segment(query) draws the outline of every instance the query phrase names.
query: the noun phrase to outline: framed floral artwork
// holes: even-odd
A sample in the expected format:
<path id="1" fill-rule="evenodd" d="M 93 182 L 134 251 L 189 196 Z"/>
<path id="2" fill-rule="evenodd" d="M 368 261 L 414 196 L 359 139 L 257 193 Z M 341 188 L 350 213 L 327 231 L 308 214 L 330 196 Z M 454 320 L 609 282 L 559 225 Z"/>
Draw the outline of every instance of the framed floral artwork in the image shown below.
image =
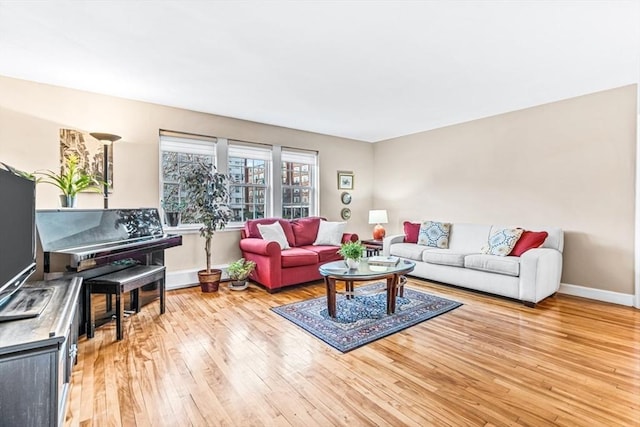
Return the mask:
<path id="1" fill-rule="evenodd" d="M 354 176 L 353 172 L 342 171 L 338 171 L 338 190 L 353 190 L 354 186 Z"/>

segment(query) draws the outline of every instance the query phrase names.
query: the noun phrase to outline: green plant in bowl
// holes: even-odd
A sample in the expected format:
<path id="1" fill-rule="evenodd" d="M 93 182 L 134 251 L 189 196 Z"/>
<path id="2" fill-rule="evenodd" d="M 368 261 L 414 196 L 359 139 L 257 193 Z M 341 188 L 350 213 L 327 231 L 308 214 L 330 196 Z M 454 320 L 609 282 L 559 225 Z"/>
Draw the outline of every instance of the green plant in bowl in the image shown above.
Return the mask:
<path id="1" fill-rule="evenodd" d="M 344 258 L 346 263 L 349 268 L 354 269 L 358 267 L 359 262 L 365 253 L 365 247 L 359 242 L 351 242 L 343 243 L 338 251 L 339 254 Z"/>
<path id="2" fill-rule="evenodd" d="M 238 281 L 246 280 L 247 278 L 256 267 L 256 263 L 253 261 L 248 261 L 241 257 L 239 260 L 233 262 L 229 265 L 227 269 L 228 273 L 230 279 Z"/>
<path id="3" fill-rule="evenodd" d="M 228 275 L 232 282 L 229 287 L 230 289 L 235 290 L 243 290 L 247 288 L 247 282 L 246 280 L 251 273 L 256 267 L 256 263 L 253 261 L 243 259 L 245 258 L 240 258 L 240 259 L 231 263 L 227 268 Z"/>
<path id="4" fill-rule="evenodd" d="M 343 258 L 348 259 L 360 260 L 363 256 L 365 252 L 365 247 L 359 242 L 351 242 L 343 243 L 338 251 L 338 252 Z"/>

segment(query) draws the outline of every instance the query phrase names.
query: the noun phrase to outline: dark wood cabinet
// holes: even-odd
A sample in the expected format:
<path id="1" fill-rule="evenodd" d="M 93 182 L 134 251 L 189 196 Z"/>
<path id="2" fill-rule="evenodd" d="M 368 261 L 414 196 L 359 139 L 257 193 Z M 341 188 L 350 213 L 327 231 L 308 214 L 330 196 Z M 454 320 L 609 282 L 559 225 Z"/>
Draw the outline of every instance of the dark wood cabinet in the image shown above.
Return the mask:
<path id="1" fill-rule="evenodd" d="M 81 278 L 66 279 L 28 283 L 22 288 L 53 288 L 53 295 L 40 315 L 33 318 L 0 322 L 0 424 L 10 426 L 57 426 L 63 424 L 72 370 L 76 360 L 78 335 L 78 301 L 82 282 Z"/>

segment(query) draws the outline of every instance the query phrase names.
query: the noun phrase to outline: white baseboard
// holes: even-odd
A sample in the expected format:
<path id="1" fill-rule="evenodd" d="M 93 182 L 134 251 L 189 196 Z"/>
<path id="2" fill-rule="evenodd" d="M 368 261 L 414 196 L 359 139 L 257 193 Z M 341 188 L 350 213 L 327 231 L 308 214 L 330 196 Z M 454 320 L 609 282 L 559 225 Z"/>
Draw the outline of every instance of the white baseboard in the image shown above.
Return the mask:
<path id="1" fill-rule="evenodd" d="M 193 269 L 170 272 L 166 273 L 166 289 L 169 290 L 190 287 L 199 285 L 197 272 L 202 269 L 199 268 Z M 223 265 L 215 266 L 211 266 L 213 268 L 222 270 L 222 275 L 221 280 L 228 280 L 228 275 L 226 270 L 227 264 Z"/>
<path id="2" fill-rule="evenodd" d="M 627 306 L 634 306 L 634 295 L 615 292 L 591 288 L 571 284 L 561 283 L 558 292 L 564 294 L 570 295 L 611 303 Z M 197 286 L 199 285 L 198 281 L 197 272 L 201 269 L 191 269 L 166 273 L 166 289 L 169 290 Z M 223 270 L 222 280 L 227 280 L 228 276 L 226 270 L 227 264 L 223 265 L 215 266 L 212 267 Z"/>
<path id="3" fill-rule="evenodd" d="M 569 284 L 561 283 L 558 292 L 564 294 L 576 296 L 600 301 L 622 305 L 627 306 L 634 306 L 634 295 L 615 292 Z"/>

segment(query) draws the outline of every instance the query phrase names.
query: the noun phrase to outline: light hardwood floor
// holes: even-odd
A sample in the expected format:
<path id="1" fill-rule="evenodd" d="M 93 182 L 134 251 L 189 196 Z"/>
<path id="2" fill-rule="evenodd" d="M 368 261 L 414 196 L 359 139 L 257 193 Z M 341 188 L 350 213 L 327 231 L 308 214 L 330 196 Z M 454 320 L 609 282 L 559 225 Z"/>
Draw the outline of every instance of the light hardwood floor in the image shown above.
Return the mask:
<path id="1" fill-rule="evenodd" d="M 113 322 L 97 329 L 95 339 L 80 338 L 78 363 L 74 370 L 65 426 L 226 426 L 437 425 L 465 426 L 495 425 L 640 426 L 640 310 L 562 295 L 552 296 L 532 310 L 517 302 L 411 279 L 408 286 L 462 302 L 462 307 L 345 354 L 338 351 L 273 312 L 269 308 L 324 294 L 324 284 L 319 283 L 271 294 L 254 285 L 242 293 L 223 289 L 217 294 L 202 294 L 198 287 L 167 292 L 167 314 L 160 316 L 156 300 L 125 321 L 125 340 L 116 342 Z"/>

